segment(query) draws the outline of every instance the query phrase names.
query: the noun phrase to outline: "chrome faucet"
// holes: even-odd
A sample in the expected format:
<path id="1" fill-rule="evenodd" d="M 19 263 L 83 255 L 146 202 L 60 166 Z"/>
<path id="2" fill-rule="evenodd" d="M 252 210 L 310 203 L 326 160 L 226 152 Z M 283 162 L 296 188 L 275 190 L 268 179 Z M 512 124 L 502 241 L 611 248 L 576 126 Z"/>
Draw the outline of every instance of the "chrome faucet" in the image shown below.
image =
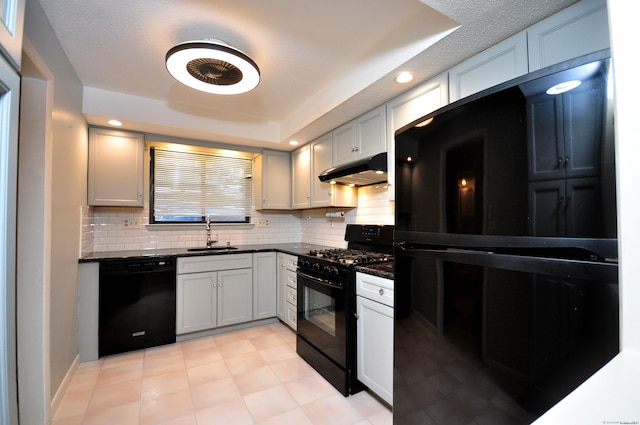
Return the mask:
<path id="1" fill-rule="evenodd" d="M 211 238 L 211 234 L 210 217 L 208 214 L 206 217 L 206 237 L 207 235 L 206 244 L 207 248 L 209 248 L 212 246 L 213 242 Z"/>

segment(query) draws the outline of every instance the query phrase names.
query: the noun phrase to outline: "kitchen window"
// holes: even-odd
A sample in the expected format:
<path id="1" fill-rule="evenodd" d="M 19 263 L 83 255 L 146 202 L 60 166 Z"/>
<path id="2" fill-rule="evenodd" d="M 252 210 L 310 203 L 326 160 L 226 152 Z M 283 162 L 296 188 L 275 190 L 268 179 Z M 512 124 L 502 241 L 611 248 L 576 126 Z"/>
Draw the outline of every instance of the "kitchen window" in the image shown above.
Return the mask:
<path id="1" fill-rule="evenodd" d="M 165 148 L 151 147 L 150 222 L 154 224 L 171 223 L 196 223 L 205 222 L 208 215 L 212 223 L 250 223 L 251 215 L 252 189 L 251 181 L 252 161 L 247 157 L 197 151 L 172 150 Z"/>

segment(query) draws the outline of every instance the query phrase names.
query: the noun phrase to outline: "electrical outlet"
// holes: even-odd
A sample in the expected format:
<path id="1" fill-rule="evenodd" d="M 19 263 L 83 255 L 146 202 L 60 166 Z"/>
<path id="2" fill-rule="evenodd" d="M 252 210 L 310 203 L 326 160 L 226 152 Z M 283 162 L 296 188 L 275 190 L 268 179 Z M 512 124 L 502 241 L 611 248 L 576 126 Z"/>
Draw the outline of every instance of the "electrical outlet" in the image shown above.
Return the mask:
<path id="1" fill-rule="evenodd" d="M 264 221 L 264 227 L 268 227 L 269 225 L 269 221 L 270 220 L 266 219 Z"/>
<path id="2" fill-rule="evenodd" d="M 122 222 L 122 227 L 126 229 L 132 229 L 139 228 L 139 223 L 137 219 L 135 218 L 124 218 Z"/>

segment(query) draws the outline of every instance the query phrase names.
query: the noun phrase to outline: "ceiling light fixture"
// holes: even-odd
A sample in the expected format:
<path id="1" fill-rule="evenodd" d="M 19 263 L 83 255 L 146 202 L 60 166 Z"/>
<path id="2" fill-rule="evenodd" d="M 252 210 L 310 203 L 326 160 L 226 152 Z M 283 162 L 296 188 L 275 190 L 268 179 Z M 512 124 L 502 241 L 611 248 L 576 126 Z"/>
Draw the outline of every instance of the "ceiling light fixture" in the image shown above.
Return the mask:
<path id="1" fill-rule="evenodd" d="M 260 72 L 256 63 L 244 53 L 217 39 L 207 39 L 196 41 L 189 41 L 176 45 L 167 52 L 165 60 L 168 72 L 176 79 L 182 83 L 194 89 L 208 93 L 230 95 L 248 92 L 258 85 L 260 78 Z"/>
<path id="2" fill-rule="evenodd" d="M 407 72 L 401 72 L 395 79 L 396 82 L 402 84 L 407 83 L 413 80 L 413 76 L 411 73 Z"/>
<path id="3" fill-rule="evenodd" d="M 118 127 L 123 125 L 121 121 L 114 119 L 110 119 L 109 121 L 108 119 L 108 124 L 112 126 L 116 126 Z"/>
<path id="4" fill-rule="evenodd" d="M 293 146 L 295 146 L 299 144 L 299 142 L 295 140 L 291 140 L 290 142 L 289 140 L 289 144 Z"/>

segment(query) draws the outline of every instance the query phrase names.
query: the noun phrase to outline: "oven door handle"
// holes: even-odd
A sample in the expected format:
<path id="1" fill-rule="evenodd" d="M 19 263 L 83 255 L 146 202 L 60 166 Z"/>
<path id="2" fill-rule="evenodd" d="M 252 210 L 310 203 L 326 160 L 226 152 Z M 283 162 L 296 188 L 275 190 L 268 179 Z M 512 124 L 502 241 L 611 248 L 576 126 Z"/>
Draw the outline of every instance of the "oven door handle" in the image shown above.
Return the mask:
<path id="1" fill-rule="evenodd" d="M 307 274 L 299 270 L 296 271 L 296 272 L 298 276 L 311 281 L 322 286 L 340 289 L 343 289 L 343 286 L 326 279 L 324 279 L 314 276 Z"/>

